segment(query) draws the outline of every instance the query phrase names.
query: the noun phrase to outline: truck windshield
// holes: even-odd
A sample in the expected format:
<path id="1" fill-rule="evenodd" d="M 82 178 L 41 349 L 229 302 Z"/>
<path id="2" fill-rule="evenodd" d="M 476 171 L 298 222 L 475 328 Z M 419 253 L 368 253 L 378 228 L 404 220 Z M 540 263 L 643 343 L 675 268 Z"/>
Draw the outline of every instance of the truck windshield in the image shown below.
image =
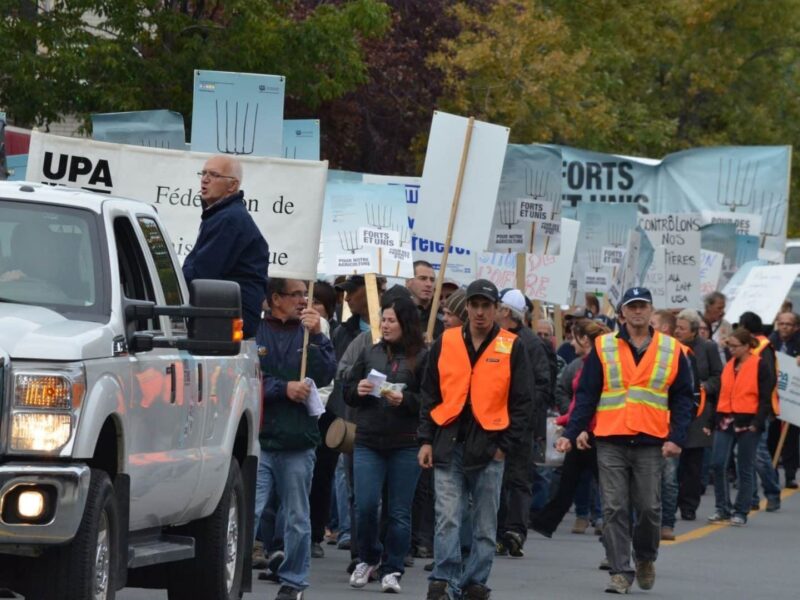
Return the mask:
<path id="1" fill-rule="evenodd" d="M 108 311 L 104 306 L 104 296 L 102 288 L 100 245 L 98 238 L 97 215 L 89 211 L 75 208 L 0 199 L 0 297 L 3 301 L 44 306 L 71 317 L 97 320 Z"/>

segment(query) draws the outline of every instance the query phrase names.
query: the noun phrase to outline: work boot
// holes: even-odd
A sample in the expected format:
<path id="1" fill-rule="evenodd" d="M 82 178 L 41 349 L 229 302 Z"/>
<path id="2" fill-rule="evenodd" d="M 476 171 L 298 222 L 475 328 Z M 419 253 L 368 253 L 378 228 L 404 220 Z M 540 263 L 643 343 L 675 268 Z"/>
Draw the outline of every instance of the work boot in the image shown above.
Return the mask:
<path id="1" fill-rule="evenodd" d="M 622 574 L 615 574 L 611 576 L 609 583 L 605 589 L 605 593 L 620 594 L 628 594 L 630 590 L 631 584 Z"/>
<path id="2" fill-rule="evenodd" d="M 656 575 L 653 561 L 637 561 L 636 566 L 636 580 L 639 587 L 643 590 L 650 590 L 654 585 Z"/>
<path id="3" fill-rule="evenodd" d="M 589 523 L 588 519 L 581 517 L 577 517 L 572 528 L 571 532 L 574 534 L 584 534 L 588 527 L 589 527 Z"/>
<path id="4" fill-rule="evenodd" d="M 261 570 L 267 567 L 268 562 L 264 554 L 264 547 L 262 541 L 255 541 L 253 546 L 252 557 L 252 568 L 255 569 Z"/>
<path id="5" fill-rule="evenodd" d="M 781 502 L 780 497 L 771 497 L 767 499 L 766 512 L 775 512 L 779 510 L 781 506 Z"/>
<path id="6" fill-rule="evenodd" d="M 509 556 L 517 558 L 524 556 L 523 545 L 524 545 L 524 541 L 519 533 L 512 531 L 507 531 L 503 536 L 503 545 L 507 548 Z"/>
<path id="7" fill-rule="evenodd" d="M 434 580 L 429 582 L 426 600 L 450 600 L 447 591 L 447 581 Z"/>
<path id="8" fill-rule="evenodd" d="M 660 540 L 665 541 L 673 541 L 676 540 L 673 527 L 665 527 L 667 526 L 661 528 Z"/>
<path id="9" fill-rule="evenodd" d="M 490 600 L 490 589 L 482 584 L 474 583 L 467 586 L 462 592 L 462 600 Z"/>

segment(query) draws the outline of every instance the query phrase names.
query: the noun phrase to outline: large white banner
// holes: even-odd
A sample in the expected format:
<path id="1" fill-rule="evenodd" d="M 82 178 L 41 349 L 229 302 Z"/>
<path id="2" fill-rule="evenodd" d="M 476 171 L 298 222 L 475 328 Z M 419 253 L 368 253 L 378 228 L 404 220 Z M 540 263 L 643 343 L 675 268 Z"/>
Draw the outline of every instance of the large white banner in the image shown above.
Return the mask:
<path id="1" fill-rule="evenodd" d="M 780 403 L 780 419 L 797 426 L 800 426 L 800 368 L 796 362 L 796 358 L 784 353 L 777 353 L 778 373 L 778 380 L 777 384 Z"/>
<path id="2" fill-rule="evenodd" d="M 197 236 L 202 212 L 198 173 L 210 154 L 132 146 L 55 136 L 34 132 L 31 137 L 27 180 L 53 183 L 136 199 L 155 205 L 181 260 L 190 252 Z M 327 167 L 327 162 L 307 161 L 239 156 L 244 172 L 242 186 L 247 207 L 270 247 L 269 276 L 309 280 L 316 277 Z"/>
<path id="3" fill-rule="evenodd" d="M 736 292 L 735 297 L 727 304 L 725 318 L 732 323 L 736 323 L 742 313 L 749 311 L 756 313 L 766 325 L 772 323 L 798 275 L 800 275 L 800 264 L 787 264 L 786 265 L 756 266 L 749 271 L 746 278 Z"/>

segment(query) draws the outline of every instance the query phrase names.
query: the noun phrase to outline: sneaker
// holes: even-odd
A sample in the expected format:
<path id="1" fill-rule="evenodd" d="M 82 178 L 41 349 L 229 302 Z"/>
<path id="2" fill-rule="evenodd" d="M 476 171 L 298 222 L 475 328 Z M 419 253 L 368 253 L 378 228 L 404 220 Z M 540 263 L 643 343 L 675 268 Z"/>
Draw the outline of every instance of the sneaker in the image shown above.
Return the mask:
<path id="1" fill-rule="evenodd" d="M 462 600 L 490 600 L 490 589 L 483 585 L 477 583 L 473 583 L 464 588 L 461 595 Z"/>
<path id="2" fill-rule="evenodd" d="M 381 580 L 381 588 L 382 592 L 387 593 L 398 593 L 402 590 L 399 581 L 402 574 L 398 572 L 385 574 Z"/>
<path id="3" fill-rule="evenodd" d="M 433 553 L 428 547 L 420 545 L 415 548 L 413 555 L 417 558 L 422 558 L 424 559 L 433 558 Z"/>
<path id="4" fill-rule="evenodd" d="M 336 545 L 338 538 L 338 533 L 334 531 L 326 530 L 324 537 L 324 541 L 329 545 Z"/>
<path id="5" fill-rule="evenodd" d="M 589 520 L 581 517 L 577 517 L 573 525 L 571 532 L 574 534 L 584 534 L 589 526 Z"/>
<path id="6" fill-rule="evenodd" d="M 351 548 L 351 539 L 348 537 L 344 537 L 344 538 L 339 540 L 337 544 L 336 544 L 338 549 L 343 550 L 350 550 Z"/>
<path id="7" fill-rule="evenodd" d="M 630 590 L 631 584 L 622 574 L 616 574 L 611 576 L 609 583 L 605 589 L 605 593 L 620 594 L 628 594 Z"/>
<path id="8" fill-rule="evenodd" d="M 661 530 L 660 539 L 663 541 L 673 541 L 676 540 L 673 527 L 662 527 Z"/>
<path id="9" fill-rule="evenodd" d="M 732 526 L 741 527 L 745 526 L 747 522 L 746 518 L 740 515 L 735 515 L 730 519 L 730 523 Z"/>
<path id="10" fill-rule="evenodd" d="M 519 533 L 512 531 L 507 531 L 503 536 L 503 545 L 507 548 L 509 556 L 517 558 L 524 556 L 523 545 L 524 545 L 524 541 Z"/>
<path id="11" fill-rule="evenodd" d="M 641 561 L 636 563 L 636 580 L 639 587 L 643 590 L 649 590 L 653 588 L 656 576 L 654 564 L 654 561 Z"/>
<path id="12" fill-rule="evenodd" d="M 325 555 L 323 547 L 318 543 L 312 543 L 311 550 L 311 558 L 323 558 Z"/>
<path id="13" fill-rule="evenodd" d="M 696 519 L 696 512 L 693 510 L 688 509 L 686 510 L 681 511 L 681 519 L 687 521 L 695 521 Z"/>
<path id="14" fill-rule="evenodd" d="M 449 600 L 449 596 L 447 590 L 447 581 L 434 580 L 429 582 L 426 600 Z"/>
<path id="15" fill-rule="evenodd" d="M 279 590 L 275 600 L 303 600 L 304 596 L 303 590 L 287 585 L 282 585 Z"/>
<path id="16" fill-rule="evenodd" d="M 265 571 L 258 574 L 258 580 L 264 581 L 268 581 L 276 583 L 280 583 L 280 579 L 277 574 L 270 571 Z"/>
<path id="17" fill-rule="evenodd" d="M 714 513 L 706 519 L 710 523 L 725 523 L 729 521 L 730 517 L 722 514 L 718 512 L 714 512 Z"/>
<path id="18" fill-rule="evenodd" d="M 255 541 L 253 547 L 251 563 L 253 569 L 264 570 L 267 566 L 268 562 L 266 557 L 264 554 L 264 550 L 263 543 L 259 541 Z"/>
<path id="19" fill-rule="evenodd" d="M 598 569 L 601 570 L 609 571 L 610 569 L 610 564 L 607 558 L 603 558 L 599 564 Z"/>
<path id="20" fill-rule="evenodd" d="M 795 479 L 791 479 L 786 482 L 785 487 L 789 489 L 798 489 L 798 483 Z"/>
<path id="21" fill-rule="evenodd" d="M 410 568 L 414 566 L 415 562 L 415 558 L 410 554 L 409 554 L 405 556 L 404 561 L 404 566 L 408 568 Z"/>
<path id="22" fill-rule="evenodd" d="M 350 586 L 356 588 L 363 588 L 370 580 L 375 572 L 376 574 L 379 567 L 379 564 L 371 565 L 364 562 L 360 562 L 356 566 L 349 580 Z"/>
<path id="23" fill-rule="evenodd" d="M 768 498 L 766 506 L 766 512 L 775 512 L 781 509 L 781 501 L 779 497 L 777 498 Z"/>
<path id="24" fill-rule="evenodd" d="M 756 502 L 751 503 L 750 510 L 751 511 L 755 512 L 760 510 L 760 504 L 757 500 Z"/>
<path id="25" fill-rule="evenodd" d="M 273 573 L 273 574 L 277 574 L 280 566 L 284 560 L 285 556 L 284 552 L 280 550 L 276 550 L 270 554 L 267 558 L 267 569 Z"/>
<path id="26" fill-rule="evenodd" d="M 507 556 L 508 554 L 508 550 L 505 546 L 502 541 L 497 541 L 496 544 L 496 548 L 495 555 L 498 556 Z"/>

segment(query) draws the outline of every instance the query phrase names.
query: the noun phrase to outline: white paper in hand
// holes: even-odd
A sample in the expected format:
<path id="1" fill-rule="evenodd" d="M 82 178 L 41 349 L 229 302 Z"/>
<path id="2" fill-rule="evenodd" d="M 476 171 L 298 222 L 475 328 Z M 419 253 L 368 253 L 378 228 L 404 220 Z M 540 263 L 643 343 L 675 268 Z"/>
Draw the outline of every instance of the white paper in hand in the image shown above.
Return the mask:
<path id="1" fill-rule="evenodd" d="M 373 384 L 373 389 L 370 395 L 380 398 L 382 389 L 386 381 L 387 377 L 386 375 L 374 369 L 373 368 L 367 376 L 367 380 Z"/>
<path id="2" fill-rule="evenodd" d="M 325 412 L 325 407 L 321 400 L 317 387 L 313 379 L 306 377 L 303 381 L 311 387 L 310 392 L 304 403 L 310 416 L 314 417 L 318 417 Z"/>

